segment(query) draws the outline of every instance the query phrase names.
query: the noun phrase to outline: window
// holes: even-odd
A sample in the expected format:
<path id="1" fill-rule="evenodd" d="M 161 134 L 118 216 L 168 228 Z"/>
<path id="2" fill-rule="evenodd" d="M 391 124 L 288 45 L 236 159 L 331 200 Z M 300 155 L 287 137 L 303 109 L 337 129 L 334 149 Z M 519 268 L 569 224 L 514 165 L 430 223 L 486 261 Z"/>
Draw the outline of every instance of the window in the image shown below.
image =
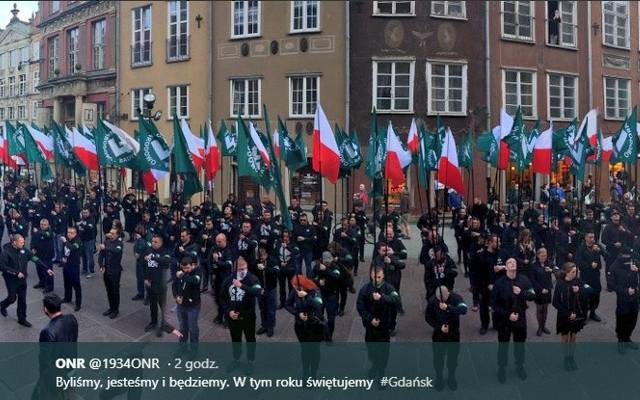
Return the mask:
<path id="1" fill-rule="evenodd" d="M 17 107 L 18 113 L 18 120 L 22 120 L 26 119 L 25 107 L 24 105 L 20 105 Z"/>
<path id="2" fill-rule="evenodd" d="M 521 40 L 533 41 L 533 9 L 531 1 L 502 1 L 502 31 L 503 37 L 511 38 Z"/>
<path id="3" fill-rule="evenodd" d="M 27 85 L 26 74 L 20 74 L 18 77 L 18 95 L 21 96 L 25 95 L 27 92 Z"/>
<path id="4" fill-rule="evenodd" d="M 1 55 L 0 53 L 0 70 L 4 69 L 6 66 L 6 53 L 2 53 Z"/>
<path id="5" fill-rule="evenodd" d="M 175 113 L 178 118 L 189 118 L 188 107 L 188 103 L 189 87 L 186 85 L 182 85 L 180 86 L 173 86 L 168 88 L 169 96 L 169 118 L 172 119 Z"/>
<path id="6" fill-rule="evenodd" d="M 58 56 L 59 38 L 60 37 L 56 36 L 48 39 L 48 74 L 49 80 L 56 76 L 59 72 L 59 60 Z"/>
<path id="7" fill-rule="evenodd" d="M 169 27 L 168 50 L 168 60 L 179 60 L 189 58 L 189 46 L 188 23 L 188 1 L 169 1 Z"/>
<path id="8" fill-rule="evenodd" d="M 431 1 L 431 16 L 443 17 L 454 18 L 466 18 L 466 1 Z"/>
<path id="9" fill-rule="evenodd" d="M 15 118 L 15 114 L 14 107 L 9 107 L 7 108 L 8 118 L 10 120 L 14 120 Z"/>
<path id="10" fill-rule="evenodd" d="M 414 61 L 373 61 L 373 104 L 379 112 L 413 112 L 413 106 Z"/>
<path id="11" fill-rule="evenodd" d="M 232 38 L 249 37 L 260 36 L 260 13 L 261 3 L 257 0 L 234 0 L 232 8 Z"/>
<path id="12" fill-rule="evenodd" d="M 319 96 L 319 76 L 294 76 L 289 78 L 289 90 L 290 94 L 289 103 L 289 113 L 290 117 L 313 117 L 314 115 Z"/>
<path id="13" fill-rule="evenodd" d="M 548 114 L 550 119 L 555 120 L 571 120 L 577 116 L 577 77 L 570 75 L 557 74 L 548 74 Z"/>
<path id="14" fill-rule="evenodd" d="M 547 44 L 555 46 L 570 47 L 576 47 L 577 28 L 576 21 L 576 1 L 547 1 Z"/>
<path id="15" fill-rule="evenodd" d="M 610 77 L 604 77 L 604 83 L 605 91 L 604 95 L 605 109 L 605 117 L 608 119 L 617 119 L 622 120 L 626 117 L 630 107 L 630 80 Z"/>
<path id="16" fill-rule="evenodd" d="M 20 59 L 19 61 L 24 64 L 29 62 L 29 48 L 30 47 L 26 46 L 19 49 L 20 55 Z"/>
<path id="17" fill-rule="evenodd" d="M 59 11 L 60 9 L 60 1 L 56 0 L 53 0 L 50 2 L 51 6 L 51 12 L 54 13 Z"/>
<path id="18" fill-rule="evenodd" d="M 5 96 L 5 79 L 0 79 L 0 98 L 6 97 Z M 0 119 L 1 121 L 1 117 Z"/>
<path id="19" fill-rule="evenodd" d="M 68 38 L 67 36 L 68 44 L 68 54 L 69 58 L 68 73 L 71 74 L 75 73 L 78 68 L 79 64 L 79 28 L 73 28 L 68 31 Z"/>
<path id="20" fill-rule="evenodd" d="M 0 120 L 4 120 L 5 118 L 5 108 L 0 108 Z"/>
<path id="21" fill-rule="evenodd" d="M 261 102 L 261 79 L 257 78 L 252 78 L 248 79 L 235 79 L 231 80 L 231 116 L 235 117 L 240 114 L 244 117 L 250 117 L 259 118 L 261 114 L 260 106 Z"/>
<path id="22" fill-rule="evenodd" d="M 291 32 L 295 32 L 316 31 L 320 29 L 319 18 L 319 1 L 291 1 Z"/>
<path id="23" fill-rule="evenodd" d="M 18 63 L 18 59 L 19 53 L 17 49 L 15 49 L 10 51 L 10 62 L 9 66 L 12 68 L 13 68 L 17 67 Z"/>
<path id="24" fill-rule="evenodd" d="M 152 63 L 151 42 L 151 29 L 152 25 L 151 12 L 151 6 L 146 6 L 132 10 L 133 19 L 132 58 L 132 66 L 147 65 Z"/>
<path id="25" fill-rule="evenodd" d="M 105 20 L 98 20 L 93 25 L 93 70 L 99 70 L 104 69 L 105 53 L 104 46 L 105 48 L 105 27 L 106 23 Z"/>
<path id="26" fill-rule="evenodd" d="M 37 70 L 35 71 L 33 71 L 33 92 L 37 92 L 37 89 L 36 89 L 39 83 L 39 71 Z"/>
<path id="27" fill-rule="evenodd" d="M 106 111 L 106 102 L 96 102 L 96 117 L 99 119 L 103 119 L 107 118 Z"/>
<path id="28" fill-rule="evenodd" d="M 388 15 L 397 16 L 411 16 L 415 15 L 415 1 L 373 1 L 373 14 L 375 15 L 384 16 Z"/>
<path id="29" fill-rule="evenodd" d="M 38 42 L 33 42 L 32 45 L 32 52 L 33 58 L 36 62 L 37 61 L 40 59 L 40 43 Z"/>
<path id="30" fill-rule="evenodd" d="M 533 118 L 537 118 L 536 95 L 536 77 L 534 72 L 511 70 L 503 70 L 503 104 L 507 113 L 514 115 L 520 104 L 523 117 Z"/>
<path id="31" fill-rule="evenodd" d="M 467 65 L 459 63 L 451 63 L 427 62 L 428 106 L 428 114 L 441 114 L 466 115 L 467 109 Z"/>
<path id="32" fill-rule="evenodd" d="M 140 111 L 143 111 L 144 116 L 146 109 L 147 109 L 143 100 L 144 96 L 145 95 L 151 92 L 151 88 L 142 88 L 140 89 L 132 89 L 131 92 L 132 107 L 131 112 L 131 120 L 137 120 L 140 116 Z"/>
<path id="33" fill-rule="evenodd" d="M 628 2 L 624 1 L 603 1 L 603 44 L 616 47 L 629 48 L 629 9 Z"/>
<path id="34" fill-rule="evenodd" d="M 12 76 L 8 78 L 9 90 L 9 97 L 13 97 L 15 94 L 15 78 L 16 77 Z"/>
<path id="35" fill-rule="evenodd" d="M 37 119 L 37 111 L 39 107 L 38 106 L 38 101 L 33 101 L 32 104 L 32 109 L 31 114 L 33 119 Z"/>

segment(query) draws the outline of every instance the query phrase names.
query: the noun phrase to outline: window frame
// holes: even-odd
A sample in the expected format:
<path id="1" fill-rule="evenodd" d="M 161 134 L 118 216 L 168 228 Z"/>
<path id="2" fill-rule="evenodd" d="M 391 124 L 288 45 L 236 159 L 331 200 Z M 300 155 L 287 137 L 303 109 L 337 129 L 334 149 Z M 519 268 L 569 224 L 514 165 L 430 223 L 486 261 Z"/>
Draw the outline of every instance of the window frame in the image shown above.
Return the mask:
<path id="1" fill-rule="evenodd" d="M 100 19 L 92 22 L 92 70 L 100 70 L 105 69 L 105 49 L 106 27 L 106 19 Z M 97 42 L 97 29 L 100 25 L 102 26 L 101 33 L 102 37 L 100 43 Z M 102 62 L 99 66 L 96 62 L 96 58 Z"/>
<path id="2" fill-rule="evenodd" d="M 234 32 L 235 23 L 234 16 L 234 6 L 237 1 L 243 1 L 245 8 L 243 14 L 243 32 L 248 32 L 249 20 L 249 0 L 233 0 L 229 2 L 230 6 L 230 39 L 241 39 L 261 37 L 262 33 L 262 25 L 261 21 L 262 15 L 262 1 L 257 0 L 257 32 L 251 34 L 245 33 L 237 35 Z"/>
<path id="3" fill-rule="evenodd" d="M 152 65 L 153 61 L 152 45 L 153 31 L 153 12 L 152 4 L 148 4 L 131 9 L 132 15 L 131 24 L 131 44 L 132 48 L 131 59 L 131 66 L 136 67 L 147 66 Z M 146 41 L 143 34 L 147 31 L 144 27 L 144 10 L 147 9 L 150 17 L 149 30 L 149 60 L 143 60 L 144 53 L 144 44 Z M 136 62 L 134 58 L 136 42 L 135 38 L 136 32 L 140 32 L 140 39 L 139 45 L 140 61 Z M 140 11 L 140 30 L 135 30 L 136 16 L 136 11 Z"/>
<path id="4" fill-rule="evenodd" d="M 435 1 L 431 1 L 430 8 L 430 17 L 436 18 L 447 19 L 464 20 L 468 20 L 468 18 L 466 10 L 466 1 L 462 1 L 462 11 L 463 15 L 461 16 L 452 16 L 447 14 L 443 15 L 441 15 L 435 14 L 434 9 Z M 447 10 L 447 8 L 449 1 L 447 0 L 442 0 L 445 10 Z"/>
<path id="5" fill-rule="evenodd" d="M 313 118 L 315 114 L 315 110 L 311 114 L 303 112 L 303 114 L 293 114 L 293 79 L 303 79 L 303 85 L 302 92 L 303 90 L 302 106 L 303 110 L 307 110 L 307 106 L 309 105 L 309 100 L 307 97 L 307 87 L 308 79 L 316 79 L 316 109 L 319 102 L 320 104 L 320 75 L 314 74 L 315 75 L 308 74 L 306 75 L 302 74 L 298 75 L 294 74 L 288 77 L 289 94 L 288 98 L 289 106 L 289 119 L 300 119 Z"/>
<path id="6" fill-rule="evenodd" d="M 24 96 L 28 94 L 27 81 L 27 77 L 26 73 L 24 73 L 18 75 L 17 85 L 18 85 L 17 95 L 20 96 Z"/>
<path id="7" fill-rule="evenodd" d="M 522 42 L 531 43 L 535 43 L 535 33 L 536 35 L 535 26 L 535 3 L 529 0 L 528 2 L 531 11 L 529 19 L 530 23 L 531 36 L 529 37 L 520 36 L 517 32 L 515 35 L 505 33 L 504 15 L 505 15 L 504 7 L 505 1 L 500 1 L 501 34 L 501 38 L 505 40 L 517 41 Z M 518 2 L 527 0 L 517 0 Z"/>
<path id="8" fill-rule="evenodd" d="M 440 115 L 453 116 L 468 116 L 468 111 L 467 103 L 468 101 L 468 65 L 467 61 L 461 60 L 453 60 L 427 59 L 425 68 L 427 88 L 427 115 L 432 116 Z M 457 65 L 462 66 L 462 89 L 461 87 L 462 95 L 461 101 L 462 105 L 462 111 L 435 111 L 432 107 L 432 76 L 433 78 L 432 68 L 434 64 L 445 65 L 446 69 L 445 82 L 445 99 L 444 99 L 447 110 L 448 108 L 448 89 L 449 67 L 451 65 Z"/>
<path id="9" fill-rule="evenodd" d="M 629 113 L 632 109 L 631 82 L 631 79 L 623 77 L 617 76 L 607 75 L 603 75 L 603 98 L 604 118 L 605 120 L 620 121 L 624 121 Z M 628 106 L 624 116 L 619 117 L 609 115 L 607 111 L 607 96 L 606 89 L 607 91 L 606 82 L 607 79 L 614 79 L 618 82 L 623 81 L 627 82 L 627 90 L 628 96 L 627 100 Z M 619 100 L 617 92 L 619 91 L 619 84 L 616 84 L 616 103 L 619 103 Z M 616 104 L 616 108 L 619 109 L 619 104 Z"/>
<path id="10" fill-rule="evenodd" d="M 47 39 L 47 48 L 48 70 L 49 75 L 47 79 L 51 79 L 55 77 L 55 71 L 57 68 L 60 73 L 60 64 L 59 55 L 60 35 L 58 34 Z M 51 56 L 53 52 L 53 57 Z"/>
<path id="11" fill-rule="evenodd" d="M 167 86 L 167 106 L 168 114 L 167 119 L 171 121 L 173 120 L 173 114 L 171 108 L 171 90 L 176 88 L 176 109 L 179 110 L 182 106 L 178 103 L 178 99 L 182 96 L 182 88 L 186 88 L 186 115 L 184 115 L 177 113 L 176 114 L 179 119 L 190 119 L 190 84 L 177 84 L 173 85 Z M 177 93 L 178 89 L 180 90 L 180 94 Z"/>
<path id="12" fill-rule="evenodd" d="M 306 26 L 307 18 L 307 8 L 309 0 L 301 0 L 304 4 L 303 9 L 303 13 L 302 18 L 304 22 L 305 27 L 300 29 L 295 29 L 294 27 L 295 23 L 294 18 L 294 9 L 296 1 L 292 0 L 290 2 L 290 26 L 289 33 L 292 34 L 304 33 L 313 32 L 317 32 L 321 31 L 321 22 L 320 18 L 321 8 L 321 1 L 317 0 L 313 0 L 316 4 L 316 11 L 317 27 L 313 28 L 309 28 Z"/>
<path id="13" fill-rule="evenodd" d="M 130 121 L 139 121 L 139 115 L 136 115 L 136 106 L 140 108 L 144 113 L 145 107 L 143 98 L 146 93 L 144 91 L 148 91 L 147 93 L 151 93 L 152 87 L 137 87 L 131 89 L 131 108 Z M 138 99 L 138 104 L 135 103 L 136 97 L 136 92 L 139 96 L 142 91 L 142 95 Z"/>
<path id="14" fill-rule="evenodd" d="M 242 118 L 262 119 L 262 109 L 259 104 L 262 104 L 262 77 L 232 77 L 229 81 L 229 86 L 230 90 L 229 92 L 230 118 L 237 118 L 237 114 L 234 114 L 233 105 L 234 107 L 234 88 L 233 86 L 235 81 L 244 81 L 244 94 L 245 98 L 243 107 L 245 112 L 242 116 Z M 258 114 L 248 114 L 249 106 L 248 97 L 249 89 L 249 80 L 258 80 Z"/>
<path id="15" fill-rule="evenodd" d="M 51 15 L 60 11 L 60 1 L 58 0 L 51 0 L 50 5 L 51 3 Z"/>
<path id="16" fill-rule="evenodd" d="M 517 92 L 519 106 L 522 106 L 521 101 L 522 94 L 521 93 L 521 82 L 520 73 L 528 73 L 532 74 L 532 108 L 533 116 L 527 116 L 523 114 L 523 119 L 528 120 L 537 120 L 539 115 L 537 101 L 537 71 L 530 69 L 516 68 L 506 67 L 502 69 L 502 80 L 501 84 L 502 94 L 502 106 L 506 111 L 506 72 L 518 72 L 518 94 Z"/>
<path id="17" fill-rule="evenodd" d="M 171 22 L 171 3 L 174 2 L 180 4 L 182 0 L 172 0 L 167 2 L 167 49 L 166 47 L 168 61 L 177 61 L 188 60 L 190 57 L 190 18 L 189 1 L 185 1 L 186 7 L 186 21 L 180 20 L 180 10 L 177 5 L 176 20 L 175 24 Z M 180 27 L 183 22 L 186 22 L 186 32 L 183 33 L 186 37 L 186 54 L 179 54 L 180 43 L 179 37 L 183 35 Z M 172 40 L 171 29 L 172 24 L 176 26 L 176 48 L 176 54 L 172 57 L 170 53 L 171 47 L 171 38 Z"/>
<path id="18" fill-rule="evenodd" d="M 413 57 L 404 58 L 400 57 L 396 57 L 392 58 L 372 58 L 372 109 L 375 107 L 377 113 L 382 114 L 410 114 L 414 113 L 414 109 L 415 65 L 415 58 Z M 392 108 L 388 110 L 377 108 L 377 101 L 378 100 L 377 91 L 378 86 L 377 82 L 378 63 L 392 63 L 392 88 L 395 89 L 395 63 L 410 63 L 409 78 L 409 110 L 397 110 Z M 392 93 L 391 101 L 393 107 L 393 105 L 395 96 Z"/>
<path id="19" fill-rule="evenodd" d="M 562 121 L 569 122 L 580 115 L 579 112 L 579 85 L 578 74 L 568 72 L 556 71 L 546 71 L 546 88 L 547 116 L 549 121 Z M 561 104 L 560 108 L 563 114 L 565 109 L 564 102 L 564 78 L 568 77 L 574 79 L 574 117 L 569 117 L 565 116 L 559 117 L 553 117 L 551 114 L 551 75 L 559 76 L 563 78 L 563 84 L 561 87 Z"/>
<path id="20" fill-rule="evenodd" d="M 415 0 L 410 1 L 410 13 L 396 13 L 397 0 L 389 0 L 385 2 L 392 2 L 392 13 L 382 13 L 378 11 L 378 5 L 379 1 L 375 0 L 373 2 L 373 8 L 372 15 L 376 17 L 416 17 L 415 8 Z"/>
<path id="21" fill-rule="evenodd" d="M 626 37 L 626 46 L 618 46 L 620 45 L 606 43 L 605 24 L 605 4 L 609 1 L 601 1 L 601 12 L 602 18 L 601 23 L 602 23 L 601 27 L 602 45 L 608 47 L 627 50 L 630 50 L 631 46 L 630 35 L 631 35 L 630 24 L 631 14 L 630 10 L 629 3 L 625 1 L 611 1 L 614 3 L 622 3 L 626 5 L 627 9 L 627 13 L 626 24 L 625 28 L 626 32 L 625 39 Z M 617 36 L 614 36 L 614 39 L 617 39 Z"/>
<path id="22" fill-rule="evenodd" d="M 561 21 L 558 38 L 559 42 L 558 44 L 554 44 L 550 42 L 549 25 L 549 2 L 545 0 L 545 44 L 550 47 L 573 50 L 578 50 L 578 27 L 577 16 L 578 12 L 577 1 L 573 0 L 562 0 L 557 2 L 560 9 L 562 3 L 569 3 L 573 4 L 573 23 L 571 24 L 573 28 L 573 32 L 574 44 L 562 44 L 562 24 L 565 23 Z M 561 13 L 562 16 L 562 10 Z"/>
<path id="23" fill-rule="evenodd" d="M 67 36 L 67 46 L 68 60 L 69 62 L 67 71 L 69 75 L 77 73 L 76 72 L 75 64 L 79 64 L 80 58 L 80 34 L 79 26 L 74 27 L 66 30 Z M 74 34 L 73 36 L 74 31 L 76 40 L 73 40 Z M 72 64 L 71 60 L 75 61 Z"/>

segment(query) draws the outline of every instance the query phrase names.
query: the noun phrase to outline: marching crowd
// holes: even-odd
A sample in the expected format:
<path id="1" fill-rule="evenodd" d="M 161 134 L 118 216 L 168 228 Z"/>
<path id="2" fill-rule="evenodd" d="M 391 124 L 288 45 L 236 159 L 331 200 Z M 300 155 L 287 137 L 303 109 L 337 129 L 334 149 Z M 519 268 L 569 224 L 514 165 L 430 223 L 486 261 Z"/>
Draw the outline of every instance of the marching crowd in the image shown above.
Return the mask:
<path id="1" fill-rule="evenodd" d="M 420 264 L 424 267 L 425 321 L 433 327 L 432 342 L 458 343 L 460 339 L 460 316 L 477 311 L 480 335 L 494 328 L 499 340 L 498 379 L 504 383 L 509 341 L 513 341 L 517 375 L 525 379 L 523 342 L 527 339 L 527 308 L 535 308 L 537 336 L 551 334 L 547 317 L 549 304 L 557 310 L 556 331 L 565 345 L 564 364 L 567 370 L 577 369 L 573 356 L 576 337 L 588 321 L 602 321 L 597 310 L 602 289 L 615 292 L 618 350 L 622 353 L 638 347 L 630 338 L 637 322 L 640 282 L 634 249 L 639 249 L 640 221 L 632 196 L 618 197 L 606 206 L 598 203 L 583 207 L 556 189 L 546 202 L 525 201 L 504 213 L 497 200 L 486 204 L 476 198 L 468 207 L 461 204 L 453 211 L 452 226 L 458 248 L 450 249 L 443 239 L 444 220 L 435 208 L 422 215 L 417 222 L 423 244 L 419 255 L 409 255 L 402 240 L 409 236 L 399 209 L 381 207 L 368 217 L 369 202 L 363 188 L 352 209 L 338 221 L 323 200 L 307 214 L 294 197 L 289 208 L 293 229 L 285 229 L 270 198 L 256 199 L 251 192 L 240 203 L 232 193 L 220 207 L 207 199 L 196 206 L 174 194 L 169 204 L 162 204 L 153 192 L 144 198 L 131 187 L 123 196 L 108 185 L 75 185 L 61 179 L 40 188 L 9 173 L 5 178 L 0 238 L 6 229 L 9 239 L 0 252 L 0 264 L 8 294 L 0 304 L 0 313 L 7 317 L 7 308 L 17 301 L 18 323 L 29 328 L 26 310 L 28 263 L 34 264 L 39 282 L 33 288 L 42 290 L 52 325 L 60 315 L 60 302 L 72 303 L 76 312 L 82 309 L 82 276 L 89 278 L 99 270 L 106 290 L 108 307 L 102 315 L 115 320 L 119 315 L 122 268 L 135 268 L 137 294 L 131 299 L 149 306 L 150 320 L 143 330 L 173 333 L 183 342 L 198 343 L 201 296 L 206 292 L 214 296 L 217 312 L 213 322 L 229 330 L 236 361 L 241 357 L 243 337 L 246 342 L 249 363 L 255 358 L 256 335 L 274 336 L 277 309 L 282 308 L 293 314 L 296 337 L 303 343 L 332 342 L 336 318 L 343 315 L 350 294 L 355 296 L 356 308 L 365 328 L 365 343 L 388 343 L 396 331 L 397 318 L 404 313 L 401 297 L 402 272 L 406 265 Z M 434 365 L 440 384 L 445 363 L 449 371 L 449 387 L 456 388 L 455 375 L 459 346 L 434 347 Z M 472 290 L 472 306 L 468 307 L 456 286 L 459 265 Z M 316 373 L 319 357 L 317 349 L 303 355 L 303 368 L 308 375 Z M 136 265 L 123 265 L 124 244 L 131 241 Z M 366 241 L 375 243 L 370 263 L 363 269 Z M 353 287 L 356 274 L 368 274 L 370 279 L 360 288 Z M 180 326 L 172 327 L 164 318 L 170 310 L 175 312 Z M 64 288 L 62 299 L 52 293 L 61 274 Z M 44 338 L 55 342 L 59 323 Z M 167 296 L 174 296 L 176 309 L 168 310 Z M 77 321 L 71 322 L 77 340 Z M 387 352 L 379 365 L 386 365 Z M 75 337 L 67 332 L 59 337 Z"/>

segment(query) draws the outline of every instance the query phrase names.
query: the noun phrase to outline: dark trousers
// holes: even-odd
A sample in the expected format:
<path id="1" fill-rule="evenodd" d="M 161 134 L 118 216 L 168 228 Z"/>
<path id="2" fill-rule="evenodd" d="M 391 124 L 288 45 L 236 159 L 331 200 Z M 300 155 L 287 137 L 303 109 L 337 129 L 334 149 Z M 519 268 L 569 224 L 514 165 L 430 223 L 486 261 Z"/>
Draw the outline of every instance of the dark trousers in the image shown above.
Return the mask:
<path id="1" fill-rule="evenodd" d="M 151 318 L 151 323 L 157 325 L 159 330 L 160 330 L 165 321 L 166 297 L 166 288 L 150 288 L 148 291 L 149 302 Z M 160 318 L 157 318 L 159 314 Z"/>
<path id="2" fill-rule="evenodd" d="M 345 284 L 341 284 L 339 288 L 338 295 L 339 299 L 338 301 L 339 305 L 338 307 L 339 311 L 344 312 L 344 310 L 346 306 L 348 295 L 348 288 Z"/>
<path id="3" fill-rule="evenodd" d="M 588 309 L 591 313 L 595 313 L 596 309 L 598 308 L 600 301 L 600 291 L 599 291 L 592 293 L 589 297 L 588 305 Z"/>
<path id="4" fill-rule="evenodd" d="M 519 326 L 511 324 L 510 322 L 503 322 L 498 328 L 498 339 L 499 343 L 498 348 L 498 366 L 503 368 L 507 365 L 508 359 L 508 352 L 509 342 L 513 335 L 514 347 L 514 352 L 515 364 L 518 366 L 523 366 L 525 357 L 524 348 L 524 342 L 526 341 L 527 333 L 526 325 Z"/>
<path id="5" fill-rule="evenodd" d="M 638 311 L 637 309 L 634 311 L 623 313 L 616 311 L 616 331 L 617 337 L 619 342 L 631 342 L 631 337 L 632 333 L 635 328 L 637 321 L 638 315 Z"/>
<path id="6" fill-rule="evenodd" d="M 69 266 L 65 266 L 63 270 L 64 292 L 64 302 L 71 302 L 73 292 L 75 292 L 75 303 L 77 307 L 81 307 L 82 299 L 82 291 L 81 287 L 80 278 L 79 266 L 73 267 Z"/>
<path id="7" fill-rule="evenodd" d="M 279 303 L 282 307 L 286 302 L 288 293 L 292 290 L 291 280 L 290 282 L 291 277 L 283 273 L 278 275 L 279 297 Z"/>
<path id="8" fill-rule="evenodd" d="M 325 340 L 332 340 L 332 338 L 335 326 L 335 321 L 338 310 L 338 301 L 337 294 L 334 293 L 324 296 L 324 306 L 327 317 L 327 324 L 325 330 Z"/>
<path id="9" fill-rule="evenodd" d="M 5 282 L 7 289 L 7 296 L 0 304 L 0 308 L 5 309 L 17 301 L 17 316 L 19 321 L 22 321 L 26 319 L 26 298 L 27 286 L 26 277 L 21 279 L 14 276 L 4 275 Z"/>
<path id="10" fill-rule="evenodd" d="M 437 376 L 442 376 L 445 360 L 446 359 L 447 366 L 450 376 L 454 375 L 458 364 L 458 358 L 460 350 L 460 338 L 459 333 L 455 333 L 445 334 L 441 332 L 434 332 L 432 339 L 433 359 L 433 366 Z"/>
<path id="11" fill-rule="evenodd" d="M 145 292 L 144 279 L 144 263 L 140 262 L 136 262 L 136 282 L 137 294 L 141 296 L 144 296 Z"/>
<path id="12" fill-rule="evenodd" d="M 176 311 L 176 312 L 180 327 L 180 332 L 184 335 L 180 338 L 180 342 L 187 342 L 188 340 L 193 343 L 199 343 L 199 330 L 198 321 L 200 310 L 200 304 L 193 306 L 188 306 L 178 305 Z"/>
<path id="13" fill-rule="evenodd" d="M 302 250 L 301 253 L 301 264 L 304 263 L 305 265 L 305 275 L 309 278 L 312 274 L 313 267 L 312 263 L 313 259 L 313 250 L 311 249 L 309 250 Z"/>
<path id="14" fill-rule="evenodd" d="M 536 317 L 538 324 L 539 329 L 545 328 L 547 319 L 549 303 L 546 304 L 536 304 Z"/>
<path id="15" fill-rule="evenodd" d="M 371 364 L 368 374 L 370 378 L 378 378 L 384 376 L 389 357 L 390 337 L 390 332 L 388 328 L 377 328 L 370 325 L 365 328 L 365 342 L 367 349 L 367 353 L 368 359 Z"/>
<path id="16" fill-rule="evenodd" d="M 36 269 L 39 281 L 38 283 L 43 286 L 46 291 L 52 291 L 54 286 L 54 277 L 48 274 L 47 271 L 53 269 L 52 263 L 51 261 L 47 262 L 41 259 L 40 262 L 36 263 Z"/>
<path id="17" fill-rule="evenodd" d="M 214 299 L 217 306 L 218 312 L 216 317 L 218 316 L 222 319 L 224 314 L 222 299 L 222 291 L 223 289 L 222 284 L 228 275 L 223 275 L 216 273 L 213 281 L 214 287 Z"/>
<path id="18" fill-rule="evenodd" d="M 274 329 L 276 322 L 277 296 L 277 290 L 275 287 L 271 289 L 265 289 L 264 293 L 258 297 L 258 303 L 260 311 L 261 319 L 261 326 L 266 329 Z"/>
<path id="19" fill-rule="evenodd" d="M 113 312 L 118 312 L 120 303 L 120 285 L 121 271 L 111 273 L 107 272 L 103 274 L 103 278 L 107 294 L 108 301 L 109 305 L 109 309 Z"/>
<path id="20" fill-rule="evenodd" d="M 365 259 L 364 258 L 365 241 L 366 231 L 366 226 L 360 226 L 361 234 L 358 245 L 358 252 L 359 258 Z"/>
<path id="21" fill-rule="evenodd" d="M 235 320 L 228 318 L 228 325 L 231 337 L 232 343 L 233 357 L 235 361 L 239 360 L 242 354 L 242 339 L 243 333 L 247 344 L 247 357 L 249 361 L 255 361 L 255 341 L 256 343 L 255 331 L 256 321 L 255 316 L 248 318 L 241 318 Z"/>
<path id="22" fill-rule="evenodd" d="M 490 313 L 489 309 L 491 297 L 491 291 L 486 287 L 479 290 L 479 311 L 481 323 L 481 327 L 485 328 L 489 328 L 490 318 Z"/>

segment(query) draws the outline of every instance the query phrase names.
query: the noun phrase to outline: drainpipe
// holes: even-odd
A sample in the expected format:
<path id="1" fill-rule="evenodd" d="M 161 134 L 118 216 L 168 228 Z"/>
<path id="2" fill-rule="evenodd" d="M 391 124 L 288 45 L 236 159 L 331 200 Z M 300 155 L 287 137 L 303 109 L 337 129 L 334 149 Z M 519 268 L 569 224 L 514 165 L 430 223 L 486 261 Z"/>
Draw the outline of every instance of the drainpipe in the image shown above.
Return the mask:
<path id="1" fill-rule="evenodd" d="M 588 29 L 587 39 L 588 49 L 588 87 L 589 105 L 589 109 L 593 109 L 593 79 L 592 81 L 593 76 L 592 57 L 592 42 L 591 33 Z M 588 25 L 590 27 L 592 15 L 591 4 L 592 3 L 588 3 L 587 11 Z"/>
<path id="2" fill-rule="evenodd" d="M 121 77 L 119 61 L 120 59 L 119 53 L 120 49 L 119 46 L 113 46 L 114 50 L 114 60 L 116 72 L 115 95 L 115 117 L 114 122 L 118 127 L 120 123 L 120 104 L 119 106 L 120 98 L 120 77 Z M 119 21 L 120 11 L 120 2 L 115 2 L 116 13 L 115 14 L 115 44 L 120 43 L 120 25 Z"/>
<path id="3" fill-rule="evenodd" d="M 490 38 L 489 11 L 490 2 L 485 2 L 485 16 L 484 20 L 485 30 L 485 80 L 486 102 L 486 111 L 487 115 L 486 124 L 486 129 L 491 132 L 491 69 L 490 46 Z M 487 187 L 490 188 L 491 171 L 488 163 L 487 165 L 486 171 Z"/>
<path id="4" fill-rule="evenodd" d="M 207 47 L 208 51 L 208 62 L 209 66 L 208 71 L 208 89 L 207 87 L 208 108 L 207 113 L 209 121 L 212 119 L 212 107 L 213 103 L 212 92 L 212 78 L 213 74 L 212 51 L 213 42 L 212 37 L 213 37 L 212 26 L 212 2 L 207 2 L 208 6 L 208 35 L 207 39 L 209 43 Z"/>
<path id="5" fill-rule="evenodd" d="M 345 130 L 348 134 L 350 130 L 350 126 L 349 122 L 350 116 L 350 16 L 349 1 L 344 2 L 345 6 L 345 81 L 345 120 L 344 122 Z M 347 190 L 347 194 L 349 191 L 349 187 L 352 186 L 352 180 L 356 178 L 352 174 L 346 182 Z M 350 199 L 347 199 L 347 205 L 351 207 Z M 337 213 L 337 204 L 333 206 Z M 346 194 L 342 192 L 342 196 L 346 196 Z"/>

